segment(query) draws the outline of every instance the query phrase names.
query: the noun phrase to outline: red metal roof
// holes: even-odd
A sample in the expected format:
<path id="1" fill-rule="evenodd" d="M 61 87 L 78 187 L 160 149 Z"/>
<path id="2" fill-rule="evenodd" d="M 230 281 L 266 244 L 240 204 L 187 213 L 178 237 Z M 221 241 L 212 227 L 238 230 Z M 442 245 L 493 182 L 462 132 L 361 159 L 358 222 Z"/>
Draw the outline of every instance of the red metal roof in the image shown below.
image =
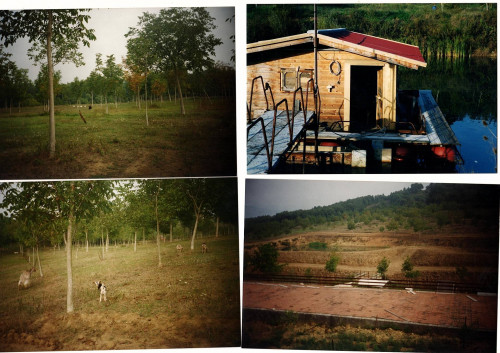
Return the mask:
<path id="1" fill-rule="evenodd" d="M 373 49 L 382 51 L 424 63 L 426 63 L 418 47 L 402 43 L 380 38 L 343 29 L 330 29 L 328 30 L 318 30 L 318 34 L 320 34 L 358 45 Z"/>

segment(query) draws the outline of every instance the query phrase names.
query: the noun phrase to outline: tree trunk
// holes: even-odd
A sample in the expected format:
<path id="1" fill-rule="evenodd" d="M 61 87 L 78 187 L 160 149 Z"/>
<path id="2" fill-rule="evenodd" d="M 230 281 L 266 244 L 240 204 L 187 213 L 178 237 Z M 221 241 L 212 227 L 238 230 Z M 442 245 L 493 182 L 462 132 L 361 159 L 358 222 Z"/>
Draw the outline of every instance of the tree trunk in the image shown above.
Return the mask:
<path id="1" fill-rule="evenodd" d="M 88 253 L 89 242 L 88 241 L 88 232 L 89 231 L 85 230 L 86 244 L 86 252 Z"/>
<path id="2" fill-rule="evenodd" d="M 107 95 L 106 93 L 105 98 L 106 112 L 107 116 L 109 113 L 108 106 Z"/>
<path id="3" fill-rule="evenodd" d="M 102 259 L 104 259 L 105 246 L 104 243 L 103 230 L 101 230 L 101 245 Z"/>
<path id="4" fill-rule="evenodd" d="M 41 264 L 39 254 L 39 248 L 37 244 L 36 251 L 37 261 L 38 261 L 40 277 L 43 277 L 43 273 Z"/>
<path id="5" fill-rule="evenodd" d="M 148 106 L 147 89 L 147 71 L 145 74 L 145 101 L 146 119 L 146 125 L 149 126 L 148 117 Z"/>
<path id="6" fill-rule="evenodd" d="M 219 233 L 219 217 L 217 217 L 216 222 L 216 238 L 218 237 Z"/>
<path id="7" fill-rule="evenodd" d="M 109 246 L 109 231 L 107 228 L 106 233 L 106 253 L 108 252 Z"/>
<path id="8" fill-rule="evenodd" d="M 173 225 L 171 221 L 170 223 L 170 242 L 174 241 L 173 240 Z"/>
<path id="9" fill-rule="evenodd" d="M 157 235 L 157 241 L 158 261 L 158 267 L 162 267 L 161 256 L 161 251 L 160 244 L 161 246 L 160 235 L 159 223 L 158 208 L 158 194 L 159 190 L 158 190 L 155 196 L 155 213 L 156 217 Z"/>
<path id="10" fill-rule="evenodd" d="M 51 39 L 52 41 L 52 32 L 53 14 L 50 9 L 48 12 L 47 37 L 47 60 L 48 68 L 49 90 L 49 158 L 54 158 L 55 154 L 56 139 L 55 138 L 55 117 L 54 90 L 53 65 Z"/>
<path id="11" fill-rule="evenodd" d="M 200 212 L 196 212 L 195 224 L 193 230 L 191 242 L 191 247 L 190 245 L 191 250 L 194 250 L 194 243 L 196 235 L 198 224 L 200 216 Z"/>
<path id="12" fill-rule="evenodd" d="M 66 249 L 67 271 L 67 312 L 71 314 L 74 310 L 73 303 L 73 289 L 72 266 L 72 233 L 73 215 L 73 211 L 71 208 L 70 212 L 66 238 Z"/>
<path id="13" fill-rule="evenodd" d="M 137 231 L 135 231 L 134 234 L 134 252 L 136 252 L 137 246 Z"/>
<path id="14" fill-rule="evenodd" d="M 177 85 L 179 93 L 180 103 L 181 111 L 181 115 L 185 115 L 186 114 L 184 104 L 183 96 L 177 71 L 176 73 L 176 77 Z"/>
<path id="15" fill-rule="evenodd" d="M 143 237 L 143 245 L 145 245 L 145 230 L 146 229 L 142 228 L 142 232 L 143 236 L 142 239 Z"/>

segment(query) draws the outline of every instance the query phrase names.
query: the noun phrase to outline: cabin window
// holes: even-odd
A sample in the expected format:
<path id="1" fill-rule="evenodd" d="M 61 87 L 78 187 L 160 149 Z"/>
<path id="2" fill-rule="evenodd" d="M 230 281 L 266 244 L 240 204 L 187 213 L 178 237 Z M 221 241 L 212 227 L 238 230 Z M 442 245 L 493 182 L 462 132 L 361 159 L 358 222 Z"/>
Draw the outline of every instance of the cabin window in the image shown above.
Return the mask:
<path id="1" fill-rule="evenodd" d="M 284 91 L 293 91 L 296 89 L 297 81 L 296 70 L 294 69 L 281 69 L 281 90 Z"/>
<path id="2" fill-rule="evenodd" d="M 281 91 L 294 91 L 300 86 L 305 91 L 307 87 L 307 83 L 313 76 L 313 70 L 311 69 L 297 70 L 293 68 L 281 68 Z"/>

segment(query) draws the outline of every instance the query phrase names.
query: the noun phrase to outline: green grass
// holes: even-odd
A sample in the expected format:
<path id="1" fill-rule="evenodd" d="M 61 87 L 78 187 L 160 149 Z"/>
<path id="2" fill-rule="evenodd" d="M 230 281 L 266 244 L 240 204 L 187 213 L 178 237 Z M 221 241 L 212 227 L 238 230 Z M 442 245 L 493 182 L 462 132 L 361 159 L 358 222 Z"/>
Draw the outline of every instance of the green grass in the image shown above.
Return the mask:
<path id="1" fill-rule="evenodd" d="M 40 107 L 23 108 L 21 112 L 11 114 L 0 109 L 0 177 L 4 179 L 55 178 L 136 177 L 146 177 L 236 175 L 236 124 L 234 103 L 215 99 L 212 104 L 197 100 L 186 102 L 187 115 L 179 115 L 179 106 L 173 102 L 165 102 L 157 108 L 148 109 L 149 126 L 146 126 L 145 109 L 140 110 L 132 103 L 119 104 L 117 109 L 113 104 L 109 104 L 109 114 L 105 114 L 105 106 L 95 105 L 92 110 L 70 106 L 57 106 L 55 115 L 56 125 L 56 158 L 48 159 L 49 134 L 48 127 L 48 114 Z M 87 123 L 81 120 L 78 110 L 82 111 Z"/>
<path id="2" fill-rule="evenodd" d="M 189 250 L 189 242 L 161 243 L 163 267 L 159 268 L 155 245 L 138 243 L 137 252 L 133 252 L 133 246 L 110 246 L 103 261 L 99 259 L 99 248 L 90 248 L 88 253 L 82 248 L 73 251 L 74 314 L 66 314 L 66 275 L 64 250 L 45 250 L 40 253 L 44 277 L 39 277 L 39 270 L 35 273 L 32 287 L 18 292 L 17 283 L 20 273 L 29 266 L 20 255 L 3 255 L 0 259 L 0 343 L 0 348 L 20 350 L 43 350 L 47 347 L 68 350 L 96 348 L 101 349 L 119 348 L 124 349 L 218 346 L 239 346 L 239 292 L 238 241 L 236 237 L 217 238 L 205 239 L 209 247 L 208 254 L 201 254 L 201 249 L 177 254 L 175 246 L 179 243 Z M 113 333 L 106 347 L 97 345 L 86 348 L 79 336 L 91 337 Z M 99 294 L 93 282 L 101 279 L 108 288 L 108 302 L 99 303 Z M 28 339 L 22 338 L 30 334 L 42 341 L 32 347 Z M 128 343 L 132 330 L 137 339 Z M 13 347 L 14 342 L 23 345 Z M 159 334 L 161 327 L 165 331 Z"/>

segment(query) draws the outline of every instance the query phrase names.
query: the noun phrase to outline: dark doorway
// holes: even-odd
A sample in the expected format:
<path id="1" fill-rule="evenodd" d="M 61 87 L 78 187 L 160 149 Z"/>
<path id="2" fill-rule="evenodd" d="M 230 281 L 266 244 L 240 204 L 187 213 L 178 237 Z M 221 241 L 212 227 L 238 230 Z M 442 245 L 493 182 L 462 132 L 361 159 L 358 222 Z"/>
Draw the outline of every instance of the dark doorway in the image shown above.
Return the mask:
<path id="1" fill-rule="evenodd" d="M 350 101 L 350 131 L 356 132 L 369 130 L 376 126 L 376 106 L 377 84 L 377 72 L 382 68 L 377 66 L 351 66 L 351 78 Z"/>

